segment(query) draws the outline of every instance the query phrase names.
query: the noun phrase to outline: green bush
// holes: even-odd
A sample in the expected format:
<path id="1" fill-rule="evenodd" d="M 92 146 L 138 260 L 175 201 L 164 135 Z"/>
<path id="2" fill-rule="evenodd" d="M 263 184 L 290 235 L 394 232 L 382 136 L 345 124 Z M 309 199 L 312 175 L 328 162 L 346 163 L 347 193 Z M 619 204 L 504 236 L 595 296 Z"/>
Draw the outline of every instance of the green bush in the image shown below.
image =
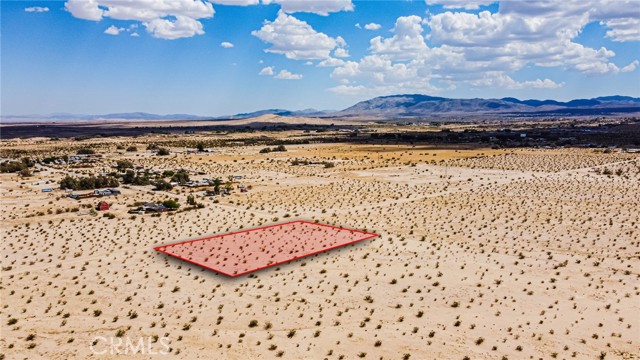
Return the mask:
<path id="1" fill-rule="evenodd" d="M 180 206 L 180 204 L 176 201 L 172 199 L 168 199 L 170 200 L 165 200 L 163 203 L 164 206 L 170 209 L 178 209 Z"/>
<path id="2" fill-rule="evenodd" d="M 160 180 L 155 183 L 154 182 L 155 188 L 155 190 L 163 191 L 170 190 L 174 187 L 170 184 L 170 183 L 164 180 Z"/>
<path id="3" fill-rule="evenodd" d="M 179 169 L 181 170 L 176 171 L 172 177 L 171 176 L 171 181 L 173 182 L 177 182 L 181 184 L 183 184 L 189 182 L 190 180 L 188 171 L 184 169 Z"/>
<path id="4" fill-rule="evenodd" d="M 88 155 L 95 154 L 95 152 L 93 149 L 87 148 L 79 148 L 76 153 L 79 155 Z"/>

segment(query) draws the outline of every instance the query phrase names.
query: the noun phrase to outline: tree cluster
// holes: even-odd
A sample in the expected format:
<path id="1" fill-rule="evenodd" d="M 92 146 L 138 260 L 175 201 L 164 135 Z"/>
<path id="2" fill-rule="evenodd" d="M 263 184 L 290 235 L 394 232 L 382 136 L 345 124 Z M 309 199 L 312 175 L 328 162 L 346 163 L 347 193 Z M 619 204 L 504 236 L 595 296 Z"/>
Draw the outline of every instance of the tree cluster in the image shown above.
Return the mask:
<path id="1" fill-rule="evenodd" d="M 276 147 L 270 148 L 268 147 L 264 148 L 259 151 L 261 153 L 280 152 L 285 152 L 287 151 L 284 145 L 279 145 Z"/>
<path id="2" fill-rule="evenodd" d="M 132 170 L 127 170 L 124 176 L 123 177 L 123 181 L 125 184 L 142 185 L 148 185 L 151 183 L 150 178 L 148 173 L 146 172 L 141 175 L 142 174 L 137 174 Z"/>
<path id="3" fill-rule="evenodd" d="M 5 173 L 19 172 L 30 167 L 34 167 L 34 162 L 29 158 L 24 158 L 19 161 L 12 161 L 4 162 L 0 164 L 0 172 Z"/>
<path id="4" fill-rule="evenodd" d="M 159 191 L 164 191 L 171 190 L 173 187 L 170 183 L 164 180 L 160 180 L 154 183 L 155 188 L 153 189 Z"/>
<path id="5" fill-rule="evenodd" d="M 60 189 L 85 190 L 89 190 L 108 187 L 118 187 L 120 184 L 116 178 L 109 176 L 92 176 L 86 177 L 76 178 L 69 176 L 67 176 L 60 181 Z"/>
<path id="6" fill-rule="evenodd" d="M 184 184 L 190 181 L 189 174 L 187 170 L 183 169 L 179 169 L 172 175 L 171 180 L 172 182 L 176 182 L 180 184 Z"/>

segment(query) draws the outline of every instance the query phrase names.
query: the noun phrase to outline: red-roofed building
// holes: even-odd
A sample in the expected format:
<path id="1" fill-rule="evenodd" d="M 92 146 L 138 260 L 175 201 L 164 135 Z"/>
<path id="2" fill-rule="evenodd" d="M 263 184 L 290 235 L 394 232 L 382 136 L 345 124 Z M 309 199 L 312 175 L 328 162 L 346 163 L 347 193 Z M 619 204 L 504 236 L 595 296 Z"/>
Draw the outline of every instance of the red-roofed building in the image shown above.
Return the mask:
<path id="1" fill-rule="evenodd" d="M 101 203 L 100 201 L 96 207 L 96 210 L 100 211 L 104 211 L 109 210 L 109 204 L 107 202 L 101 201 Z"/>

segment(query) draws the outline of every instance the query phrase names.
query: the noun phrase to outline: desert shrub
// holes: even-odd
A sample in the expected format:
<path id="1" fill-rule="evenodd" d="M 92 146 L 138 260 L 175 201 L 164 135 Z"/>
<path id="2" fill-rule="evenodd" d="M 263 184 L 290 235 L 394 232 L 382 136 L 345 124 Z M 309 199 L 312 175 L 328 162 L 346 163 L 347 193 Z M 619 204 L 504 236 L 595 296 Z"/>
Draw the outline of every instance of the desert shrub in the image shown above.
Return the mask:
<path id="1" fill-rule="evenodd" d="M 134 167 L 134 163 L 129 160 L 117 160 L 116 162 L 116 166 L 119 171 L 125 171 L 126 169 L 130 169 Z"/>
<path id="2" fill-rule="evenodd" d="M 170 190 L 174 187 L 168 182 L 164 180 L 160 180 L 154 183 L 155 187 L 155 190 L 163 191 Z"/>
<path id="3" fill-rule="evenodd" d="M 95 154 L 95 152 L 93 149 L 87 148 L 81 148 L 77 150 L 76 154 L 81 155 L 88 155 Z"/>
<path id="4" fill-rule="evenodd" d="M 173 182 L 177 182 L 181 184 L 183 184 L 189 182 L 190 180 L 188 171 L 184 169 L 179 169 L 181 170 L 176 171 L 171 178 L 172 183 Z"/>
<path id="5" fill-rule="evenodd" d="M 165 200 L 163 203 L 164 206 L 170 209 L 178 209 L 180 206 L 180 204 L 176 201 L 172 199 L 167 199 L 169 200 Z"/>
<path id="6" fill-rule="evenodd" d="M 260 150 L 259 153 L 263 153 L 278 152 L 286 152 L 287 150 L 284 145 L 278 145 L 277 147 L 271 148 L 267 147 Z"/>

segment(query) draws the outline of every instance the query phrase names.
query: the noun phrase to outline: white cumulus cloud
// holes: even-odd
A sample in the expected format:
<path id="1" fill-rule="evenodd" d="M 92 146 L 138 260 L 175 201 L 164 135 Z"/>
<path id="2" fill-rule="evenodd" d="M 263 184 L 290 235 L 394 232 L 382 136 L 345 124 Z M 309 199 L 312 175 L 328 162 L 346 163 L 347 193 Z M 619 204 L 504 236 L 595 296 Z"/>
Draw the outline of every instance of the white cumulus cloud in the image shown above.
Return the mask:
<path id="1" fill-rule="evenodd" d="M 147 30 L 152 36 L 163 39 L 172 40 L 180 38 L 191 37 L 195 35 L 200 35 L 204 34 L 203 25 L 198 21 L 192 18 L 184 16 L 176 16 L 174 20 L 160 18 L 154 19 L 144 24 Z"/>
<path id="2" fill-rule="evenodd" d="M 630 72 L 635 71 L 635 70 L 640 63 L 638 60 L 635 60 L 629 64 L 621 69 L 621 72 Z"/>
<path id="3" fill-rule="evenodd" d="M 632 41 L 640 41 L 640 18 L 620 18 L 618 19 L 614 19 L 603 21 L 600 23 L 610 29 L 606 32 L 606 36 L 617 42 Z"/>
<path id="4" fill-rule="evenodd" d="M 256 5 L 259 4 L 259 0 L 208 0 L 211 2 L 215 4 L 225 5 L 240 6 Z"/>
<path id="5" fill-rule="evenodd" d="M 103 10 L 99 6 L 98 0 L 70 0 L 65 3 L 65 9 L 71 13 L 74 17 L 87 20 L 98 21 L 102 19 L 103 14 Z"/>
<path id="6" fill-rule="evenodd" d="M 350 56 L 349 51 L 343 48 L 336 48 L 334 52 L 334 56 L 340 58 L 345 58 Z"/>
<path id="7" fill-rule="evenodd" d="M 305 12 L 309 13 L 313 13 L 325 16 L 332 12 L 349 11 L 353 11 L 354 7 L 351 0 L 276 0 L 262 0 L 262 4 L 267 4 L 276 3 L 280 5 L 282 10 L 287 13 Z"/>
<path id="8" fill-rule="evenodd" d="M 397 59 L 410 59 L 414 58 L 427 50 L 427 45 L 422 34 L 424 30 L 422 24 L 422 18 L 418 16 L 412 15 L 413 16 L 399 17 L 397 20 L 393 32 L 395 33 L 393 37 L 385 39 L 380 36 L 374 38 L 370 41 L 371 45 L 371 49 L 374 53 L 392 55 Z"/>
<path id="9" fill-rule="evenodd" d="M 488 72 L 480 79 L 470 81 L 470 84 L 477 87 L 491 87 L 509 89 L 520 89 L 531 88 L 544 89 L 542 88 L 551 89 L 558 88 L 564 85 L 563 83 L 557 83 L 549 79 L 538 79 L 519 82 L 504 74 L 499 72 Z"/>
<path id="10" fill-rule="evenodd" d="M 221 47 L 226 48 L 233 48 L 234 46 L 234 44 L 230 42 L 226 42 L 226 41 L 220 44 Z"/>
<path id="11" fill-rule="evenodd" d="M 379 30 L 381 27 L 381 25 L 376 23 L 369 23 L 364 26 L 364 29 L 369 30 L 376 31 L 374 30 Z"/>
<path id="12" fill-rule="evenodd" d="M 274 74 L 274 67 L 270 66 L 266 67 L 264 67 L 259 73 L 259 75 L 266 76 L 273 76 Z"/>
<path id="13" fill-rule="evenodd" d="M 24 9 L 26 11 L 24 12 L 39 13 L 48 12 L 49 10 L 49 8 L 47 7 L 43 7 L 35 6 L 33 7 L 28 7 Z"/>
<path id="14" fill-rule="evenodd" d="M 109 26 L 104 32 L 105 34 L 112 35 L 119 35 L 120 33 L 121 32 L 125 30 L 124 28 L 120 28 L 113 25 Z"/>
<path id="15" fill-rule="evenodd" d="M 342 66 L 346 63 L 343 60 L 334 58 L 328 58 L 318 63 L 317 67 L 331 67 Z"/>
<path id="16" fill-rule="evenodd" d="M 275 77 L 276 79 L 289 80 L 299 80 L 303 78 L 304 77 L 300 74 L 296 74 L 292 73 L 287 70 L 281 70 Z"/>
<path id="17" fill-rule="evenodd" d="M 65 7 L 74 17 L 87 20 L 98 21 L 105 17 L 117 20 L 128 20 L 139 21 L 153 37 L 170 40 L 204 34 L 203 26 L 199 19 L 212 18 L 215 12 L 210 2 L 201 0 L 129 0 L 125 1 L 119 0 L 69 0 L 65 3 Z"/>
<path id="18" fill-rule="evenodd" d="M 373 37 L 370 41 L 369 53 L 358 60 L 347 61 L 333 69 L 330 77 L 342 84 L 330 91 L 346 94 L 376 92 L 436 92 L 463 86 L 475 88 L 530 89 L 554 89 L 564 86 L 564 82 L 541 76 L 525 79 L 514 80 L 515 74 L 527 68 L 536 68 L 542 72 L 547 68 L 557 68 L 590 75 L 614 75 L 637 70 L 640 61 L 634 60 L 623 68 L 614 62 L 617 53 L 605 47 L 594 48 L 577 42 L 576 38 L 589 23 L 598 22 L 606 28 L 606 36 L 619 42 L 640 40 L 640 7 L 634 6 L 635 1 L 617 0 L 588 1 L 578 0 L 553 1 L 549 0 L 500 2 L 498 12 L 481 11 L 475 14 L 464 9 L 479 9 L 481 5 L 489 5 L 492 1 L 427 1 L 427 4 L 441 3 L 446 9 L 456 9 L 421 18 L 415 15 L 398 17 L 391 35 Z"/>
<path id="19" fill-rule="evenodd" d="M 442 5 L 446 9 L 456 9 L 477 10 L 481 6 L 491 5 L 493 3 L 498 2 L 494 0 L 477 0 L 473 1 L 461 0 L 426 0 L 426 5 Z"/>
<path id="20" fill-rule="evenodd" d="M 285 55 L 288 59 L 301 60 L 312 60 L 325 59 L 330 57 L 330 52 L 338 47 L 343 47 L 347 44 L 341 37 L 333 38 L 323 33 L 315 31 L 309 24 L 283 12 L 279 11 L 277 18 L 273 21 L 265 21 L 261 29 L 252 32 L 253 35 L 272 46 L 264 51 Z"/>

